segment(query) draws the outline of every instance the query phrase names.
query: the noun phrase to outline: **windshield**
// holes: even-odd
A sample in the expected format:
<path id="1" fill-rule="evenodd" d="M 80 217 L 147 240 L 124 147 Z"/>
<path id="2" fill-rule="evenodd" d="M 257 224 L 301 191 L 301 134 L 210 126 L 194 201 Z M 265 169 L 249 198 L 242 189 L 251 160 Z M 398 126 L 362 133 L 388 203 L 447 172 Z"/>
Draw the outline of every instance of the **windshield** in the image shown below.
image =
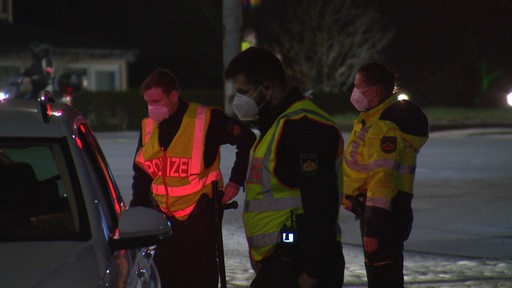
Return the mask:
<path id="1" fill-rule="evenodd" d="M 0 138 L 0 241 L 60 240 L 77 240 L 86 239 L 88 234 L 87 222 L 84 216 L 85 211 L 80 189 L 67 144 L 64 139 Z"/>

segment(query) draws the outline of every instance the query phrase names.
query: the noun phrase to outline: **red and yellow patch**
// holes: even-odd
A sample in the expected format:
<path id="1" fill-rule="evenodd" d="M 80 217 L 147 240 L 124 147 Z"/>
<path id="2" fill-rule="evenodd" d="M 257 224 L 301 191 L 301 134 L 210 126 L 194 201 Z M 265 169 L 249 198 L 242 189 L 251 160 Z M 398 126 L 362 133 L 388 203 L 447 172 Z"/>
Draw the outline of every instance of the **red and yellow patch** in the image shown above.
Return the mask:
<path id="1" fill-rule="evenodd" d="M 397 138 L 394 136 L 383 136 L 381 140 L 381 150 L 385 153 L 393 153 L 396 151 L 397 147 Z"/>
<path id="2" fill-rule="evenodd" d="M 237 124 L 238 125 L 233 125 L 231 131 L 232 135 L 237 136 L 239 136 L 241 132 L 241 126 Z"/>
<path id="3" fill-rule="evenodd" d="M 301 154 L 300 157 L 300 161 L 301 169 L 302 173 L 306 176 L 310 176 L 315 174 L 318 170 L 319 169 L 318 164 L 319 166 L 318 159 L 318 155 L 315 153 L 309 153 L 305 154 Z"/>

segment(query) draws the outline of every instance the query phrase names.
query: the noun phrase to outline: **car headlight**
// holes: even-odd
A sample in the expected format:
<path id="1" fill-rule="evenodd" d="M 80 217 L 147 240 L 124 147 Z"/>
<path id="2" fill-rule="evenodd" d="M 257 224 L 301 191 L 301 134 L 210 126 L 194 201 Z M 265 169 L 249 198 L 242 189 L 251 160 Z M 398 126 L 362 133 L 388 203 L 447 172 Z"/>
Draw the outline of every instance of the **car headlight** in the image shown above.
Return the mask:
<path id="1" fill-rule="evenodd" d="M 506 99 L 507 97 L 507 104 L 512 107 L 512 92 L 511 92 L 509 94 L 508 92 Z"/>

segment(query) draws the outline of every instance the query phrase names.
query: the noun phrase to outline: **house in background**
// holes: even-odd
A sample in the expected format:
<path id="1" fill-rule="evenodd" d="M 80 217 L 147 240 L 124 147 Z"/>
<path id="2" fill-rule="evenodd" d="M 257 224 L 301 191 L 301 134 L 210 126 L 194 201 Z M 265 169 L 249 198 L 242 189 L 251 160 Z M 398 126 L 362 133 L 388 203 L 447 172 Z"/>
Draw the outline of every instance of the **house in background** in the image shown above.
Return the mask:
<path id="1" fill-rule="evenodd" d="M 84 79 L 85 89 L 92 91 L 115 91 L 128 89 L 128 63 L 135 62 L 137 51 L 128 49 L 116 48 L 114 43 L 100 43 L 72 35 L 57 33 L 36 27 L 31 27 L 12 22 L 12 0 L 0 0 L 0 84 L 8 78 L 17 77 L 31 64 L 32 58 L 31 46 L 35 43 L 46 43 L 52 45 L 51 56 L 55 70 L 53 88 L 57 89 L 57 81 L 61 75 L 72 74 L 80 75 L 80 79 Z"/>

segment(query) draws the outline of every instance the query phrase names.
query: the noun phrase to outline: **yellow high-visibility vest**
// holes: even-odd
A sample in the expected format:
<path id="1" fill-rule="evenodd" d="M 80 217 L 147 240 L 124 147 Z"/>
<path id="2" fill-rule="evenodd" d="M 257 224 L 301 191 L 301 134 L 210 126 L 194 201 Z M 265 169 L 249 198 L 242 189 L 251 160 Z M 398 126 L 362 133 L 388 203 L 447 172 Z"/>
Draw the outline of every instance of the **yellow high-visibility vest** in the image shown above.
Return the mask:
<path id="1" fill-rule="evenodd" d="M 211 111 L 206 107 L 194 103 L 190 103 L 177 133 L 166 151 L 162 151 L 158 140 L 159 129 L 155 129 L 156 125 L 151 119 L 145 118 L 142 122 L 142 145 L 136 156 L 136 163 L 144 169 L 153 179 L 151 190 L 156 201 L 162 210 L 180 220 L 186 219 L 195 206 L 196 202 L 203 193 L 212 197 L 211 182 L 216 179 L 223 188 L 222 174 L 219 167 L 220 157 L 219 155 L 211 167 L 204 168 L 204 151 L 207 128 L 209 124 Z"/>
<path id="2" fill-rule="evenodd" d="M 336 127 L 335 123 L 330 116 L 319 108 L 308 98 L 295 103 L 281 115 L 277 119 L 272 126 L 259 142 L 253 148 L 252 159 L 246 184 L 246 198 L 243 217 L 251 258 L 255 261 L 259 261 L 271 254 L 281 239 L 280 231 L 283 225 L 290 225 L 292 220 L 290 209 L 294 215 L 303 214 L 300 189 L 286 186 L 279 181 L 274 173 L 277 146 L 285 120 L 307 117 L 313 120 Z M 341 142 L 339 146 L 338 156 L 341 157 L 342 146 Z M 341 161 L 338 161 L 340 170 L 341 172 Z M 340 142 L 342 138 L 340 134 Z"/>
<path id="3" fill-rule="evenodd" d="M 393 122 L 379 119 L 384 110 L 396 103 L 397 98 L 392 96 L 378 106 L 366 112 L 362 112 L 354 122 L 354 127 L 348 141 L 344 152 L 343 169 L 343 192 L 344 196 L 350 195 L 354 196 L 362 192 L 366 195 L 366 206 L 372 206 L 384 209 L 390 210 L 392 198 L 400 191 L 412 194 L 416 165 L 416 158 L 419 150 L 428 139 L 428 134 L 423 136 L 406 134 Z M 345 208 L 349 203 L 344 201 Z"/>

